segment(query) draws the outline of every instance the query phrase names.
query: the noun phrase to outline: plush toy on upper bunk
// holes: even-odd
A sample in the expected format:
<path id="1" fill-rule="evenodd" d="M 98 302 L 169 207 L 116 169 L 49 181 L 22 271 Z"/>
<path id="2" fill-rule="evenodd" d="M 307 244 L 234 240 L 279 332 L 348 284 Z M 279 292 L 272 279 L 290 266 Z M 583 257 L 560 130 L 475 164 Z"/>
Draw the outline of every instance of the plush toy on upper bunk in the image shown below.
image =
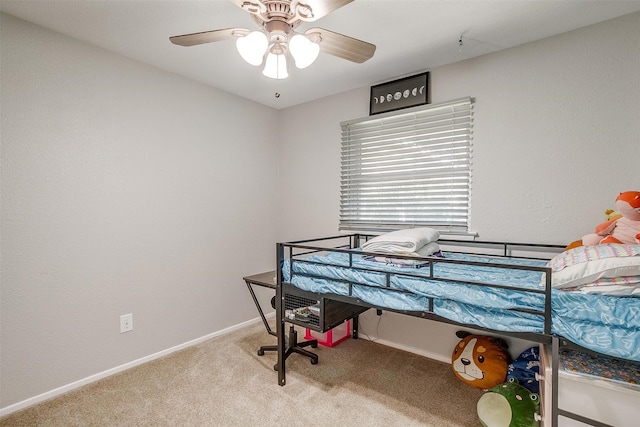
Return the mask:
<path id="1" fill-rule="evenodd" d="M 586 235 L 582 239 L 583 245 L 590 245 L 611 243 L 628 244 L 640 244 L 640 191 L 627 191 L 619 194 L 615 201 L 616 207 L 622 216 L 598 225 L 595 229 L 595 233 Z"/>
<path id="2" fill-rule="evenodd" d="M 595 227 L 595 233 L 586 235 L 581 239 L 570 244 L 563 253 L 557 255 L 547 264 L 553 269 L 552 282 L 553 288 L 568 291 L 615 296 L 631 296 L 640 294 L 640 191 L 628 191 L 619 194 L 616 200 L 616 211 L 605 211 L 611 219 Z"/>
<path id="3" fill-rule="evenodd" d="M 596 226 L 594 232 L 583 236 L 582 239 L 574 241 L 567 246 L 566 250 L 581 246 L 591 246 L 599 244 L 617 243 L 620 244 L 640 244 L 640 191 L 628 191 L 621 192 L 615 200 L 615 204 L 617 211 L 609 210 L 605 211 L 608 220 Z"/>

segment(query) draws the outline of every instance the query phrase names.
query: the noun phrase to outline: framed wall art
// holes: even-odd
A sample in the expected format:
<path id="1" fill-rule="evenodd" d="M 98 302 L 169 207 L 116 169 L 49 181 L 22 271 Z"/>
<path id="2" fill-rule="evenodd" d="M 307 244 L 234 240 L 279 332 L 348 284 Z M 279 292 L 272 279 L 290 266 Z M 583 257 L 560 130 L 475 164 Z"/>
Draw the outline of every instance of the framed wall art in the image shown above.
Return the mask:
<path id="1" fill-rule="evenodd" d="M 429 72 L 425 72 L 420 74 L 376 85 L 371 87 L 370 104 L 370 115 L 382 113 L 425 104 L 428 104 Z"/>

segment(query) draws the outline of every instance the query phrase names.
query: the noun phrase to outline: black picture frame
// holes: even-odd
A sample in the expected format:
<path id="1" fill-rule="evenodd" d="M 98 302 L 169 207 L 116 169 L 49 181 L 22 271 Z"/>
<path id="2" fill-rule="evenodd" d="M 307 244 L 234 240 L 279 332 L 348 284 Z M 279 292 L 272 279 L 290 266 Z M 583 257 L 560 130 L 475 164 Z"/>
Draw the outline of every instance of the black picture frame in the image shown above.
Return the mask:
<path id="1" fill-rule="evenodd" d="M 429 71 L 416 75 L 376 85 L 371 87 L 370 98 L 370 115 L 403 109 L 428 103 L 429 87 Z"/>

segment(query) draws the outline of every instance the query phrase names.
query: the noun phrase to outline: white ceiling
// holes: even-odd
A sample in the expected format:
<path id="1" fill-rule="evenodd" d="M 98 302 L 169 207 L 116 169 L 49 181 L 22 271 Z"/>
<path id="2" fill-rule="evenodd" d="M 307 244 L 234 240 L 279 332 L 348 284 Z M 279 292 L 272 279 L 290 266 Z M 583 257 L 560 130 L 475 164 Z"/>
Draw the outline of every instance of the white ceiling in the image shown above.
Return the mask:
<path id="1" fill-rule="evenodd" d="M 321 27 L 375 44 L 378 48 L 373 58 L 361 65 L 321 53 L 317 61 L 307 69 L 299 70 L 290 66 L 290 78 L 283 80 L 272 80 L 263 76 L 260 69 L 246 64 L 237 54 L 233 40 L 190 47 L 175 46 L 168 41 L 170 36 L 231 27 L 258 28 L 250 16 L 229 0 L 45 0 L 0 0 L 1 11 L 67 35 L 274 108 L 284 108 L 353 89 L 368 86 L 558 34 L 640 10 L 640 0 L 357 0 L 312 23 L 303 23 L 298 30 Z M 458 40 L 462 34 L 463 50 L 459 49 Z"/>

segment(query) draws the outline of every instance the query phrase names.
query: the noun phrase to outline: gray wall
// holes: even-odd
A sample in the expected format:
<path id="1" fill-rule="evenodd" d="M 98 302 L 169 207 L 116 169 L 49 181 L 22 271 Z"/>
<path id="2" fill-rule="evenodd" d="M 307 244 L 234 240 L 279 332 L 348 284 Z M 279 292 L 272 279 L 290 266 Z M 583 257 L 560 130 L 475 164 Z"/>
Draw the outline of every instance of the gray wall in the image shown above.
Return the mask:
<path id="1" fill-rule="evenodd" d="M 241 277 L 273 268 L 276 216 L 277 111 L 74 40 L 2 14 L 1 30 L 2 48 L 2 188 L 0 409 L 40 394 L 241 323 L 257 316 Z M 119 315 L 133 313 L 134 331 L 119 333 Z"/>
<path id="2" fill-rule="evenodd" d="M 475 109 L 471 227 L 484 239 L 556 243 L 570 242 L 589 232 L 605 218 L 604 210 L 612 207 L 618 192 L 640 187 L 637 163 L 640 151 L 640 12 L 621 18 L 488 55 L 431 70 L 431 91 L 433 104 L 471 95 L 476 100 Z M 340 140 L 339 122 L 368 116 L 369 88 L 362 88 L 282 111 L 282 119 L 287 124 L 279 147 L 282 163 L 280 174 L 282 211 L 279 216 L 279 237 L 283 239 L 303 238 L 318 234 L 335 233 L 338 228 Z"/>

